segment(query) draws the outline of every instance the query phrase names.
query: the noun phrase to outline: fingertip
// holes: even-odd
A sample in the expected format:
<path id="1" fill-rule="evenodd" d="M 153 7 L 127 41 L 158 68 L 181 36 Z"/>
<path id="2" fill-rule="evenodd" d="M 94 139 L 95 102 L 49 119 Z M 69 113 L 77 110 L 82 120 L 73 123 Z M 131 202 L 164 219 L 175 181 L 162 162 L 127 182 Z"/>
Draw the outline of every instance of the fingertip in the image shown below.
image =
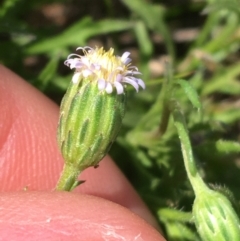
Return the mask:
<path id="1" fill-rule="evenodd" d="M 0 200 L 1 207 L 0 212 L 0 236 L 5 240 L 32 240 L 33 236 L 40 240 L 77 240 L 81 241 L 92 240 L 90 241 L 108 240 L 145 241 L 164 241 L 164 238 L 153 228 L 142 219 L 125 208 L 119 205 L 103 199 L 91 196 L 60 192 L 49 193 L 39 192 L 21 192 L 17 193 L 10 193 L 1 195 Z"/>
<path id="2" fill-rule="evenodd" d="M 53 188 L 61 171 L 63 160 L 57 147 L 56 138 L 56 133 L 58 114 L 58 110 L 57 106 L 40 92 L 9 70 L 0 65 L 0 110 L 4 117 L 0 119 L 0 125 L 1 129 L 0 136 L 0 148 L 1 170 L 0 175 L 1 185 L 0 190 L 5 191 L 22 190 L 25 186 L 32 190 L 41 190 Z"/>
<path id="3" fill-rule="evenodd" d="M 122 206 L 126 207 L 136 213 L 141 217 L 142 217 L 154 227 L 159 228 L 158 224 L 151 214 L 146 206 L 132 186 L 126 178 L 117 178 L 123 175 L 119 169 L 110 157 L 106 156 L 103 161 L 101 161 L 97 169 L 93 168 L 89 168 L 83 172 L 80 176 L 80 180 L 87 180 L 84 184 L 79 186 L 75 191 L 100 197 L 122 205 Z"/>

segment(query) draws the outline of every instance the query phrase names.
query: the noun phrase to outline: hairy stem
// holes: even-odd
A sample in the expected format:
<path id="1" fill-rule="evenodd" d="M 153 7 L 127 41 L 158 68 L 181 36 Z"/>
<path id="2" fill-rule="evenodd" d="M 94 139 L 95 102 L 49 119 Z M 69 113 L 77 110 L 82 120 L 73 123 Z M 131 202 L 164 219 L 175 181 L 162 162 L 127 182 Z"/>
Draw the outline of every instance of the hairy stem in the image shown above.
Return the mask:
<path id="1" fill-rule="evenodd" d="M 192 148 L 184 116 L 181 111 L 176 101 L 172 101 L 171 106 L 172 113 L 174 121 L 175 126 L 177 130 L 181 144 L 182 151 L 184 162 L 185 168 L 189 179 L 191 183 L 195 193 L 196 194 L 207 188 L 206 184 L 203 181 L 197 170 L 197 169 L 193 155 Z"/>
<path id="2" fill-rule="evenodd" d="M 74 188 L 80 184 L 80 183 L 77 179 L 80 173 L 75 167 L 71 165 L 67 165 L 65 164 L 61 175 L 58 181 L 56 188 L 56 190 L 63 191 L 70 191 Z"/>

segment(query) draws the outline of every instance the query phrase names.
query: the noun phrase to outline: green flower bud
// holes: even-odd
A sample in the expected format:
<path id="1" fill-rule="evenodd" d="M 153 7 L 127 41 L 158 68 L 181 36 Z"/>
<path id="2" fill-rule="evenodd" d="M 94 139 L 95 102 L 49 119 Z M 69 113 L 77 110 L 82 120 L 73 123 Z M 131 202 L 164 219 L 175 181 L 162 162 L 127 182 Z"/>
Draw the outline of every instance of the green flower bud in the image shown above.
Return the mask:
<path id="1" fill-rule="evenodd" d="M 240 240 L 240 226 L 239 219 L 234 210 L 231 203 L 223 194 L 208 189 L 198 194 L 194 202 L 193 209 L 193 214 L 196 227 L 203 241 L 236 241 Z"/>
<path id="2" fill-rule="evenodd" d="M 80 183 L 76 180 L 80 172 L 91 166 L 97 166 L 101 159 L 106 155 L 117 136 L 120 129 L 125 110 L 126 96 L 124 83 L 130 83 L 138 92 L 139 86 L 145 88 L 144 82 L 133 75 L 140 74 L 135 66 L 130 66 L 131 59 L 127 57 L 131 54 L 126 52 L 120 57 L 114 55 L 113 49 L 106 51 L 101 48 L 93 49 L 89 47 L 77 48 L 82 50 L 84 54 L 83 56 L 71 54 L 65 62 L 70 68 L 75 68 L 76 70 L 71 82 L 61 104 L 57 138 L 60 149 L 65 161 L 65 165 L 64 170 L 57 186 L 57 190 L 71 190 Z M 73 56 L 78 58 L 71 58 Z"/>
<path id="3" fill-rule="evenodd" d="M 125 110 L 125 94 L 119 95 L 113 93 L 110 95 L 104 92 L 99 91 L 96 83 L 89 81 L 89 78 L 84 79 L 80 79 L 77 84 L 71 83 L 61 105 L 60 112 L 60 116 L 58 132 L 58 142 L 66 164 L 72 165 L 76 166 L 79 170 L 83 170 L 91 166 L 96 166 L 99 162 L 107 153 L 111 145 L 114 141 L 120 129 Z"/>

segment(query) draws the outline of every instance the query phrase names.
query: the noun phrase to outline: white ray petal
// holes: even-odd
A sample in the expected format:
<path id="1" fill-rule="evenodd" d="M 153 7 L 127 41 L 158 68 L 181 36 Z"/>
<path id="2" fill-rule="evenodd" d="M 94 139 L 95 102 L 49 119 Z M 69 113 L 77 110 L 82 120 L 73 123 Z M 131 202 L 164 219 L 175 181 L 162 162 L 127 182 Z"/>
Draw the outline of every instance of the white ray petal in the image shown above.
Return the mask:
<path id="1" fill-rule="evenodd" d="M 92 73 L 92 71 L 88 69 L 84 69 L 82 72 L 83 76 L 86 77 L 90 76 Z"/>
<path id="2" fill-rule="evenodd" d="M 129 66 L 128 69 L 136 69 L 134 70 L 138 71 L 138 68 L 135 66 Z"/>
<path id="3" fill-rule="evenodd" d="M 69 62 L 70 61 L 66 60 L 64 61 L 64 65 L 65 65 L 69 67 Z"/>
<path id="4" fill-rule="evenodd" d="M 127 73 L 128 74 L 136 75 L 141 74 L 142 74 L 142 73 L 138 71 L 128 70 Z"/>
<path id="5" fill-rule="evenodd" d="M 108 82 L 107 83 L 107 84 L 105 88 L 106 92 L 110 94 L 111 92 L 112 94 L 113 89 L 112 84 Z"/>
<path id="6" fill-rule="evenodd" d="M 73 54 L 68 55 L 67 59 L 69 59 L 74 56 L 80 58 L 81 58 L 81 56 L 77 54 L 73 53 Z"/>
<path id="7" fill-rule="evenodd" d="M 127 58 L 127 60 L 126 58 L 124 62 L 123 62 L 126 66 L 128 64 L 133 60 L 131 58 Z"/>
<path id="8" fill-rule="evenodd" d="M 88 67 L 89 67 L 89 61 L 86 57 L 82 57 L 81 59 L 82 63 Z"/>
<path id="9" fill-rule="evenodd" d="M 143 80 L 141 79 L 137 79 L 137 81 L 138 85 L 142 87 L 144 90 L 145 88 L 145 84 Z"/>
<path id="10" fill-rule="evenodd" d="M 92 48 L 88 46 L 84 46 L 86 47 L 79 47 L 75 50 L 79 50 L 80 49 L 84 51 L 85 50 L 86 52 L 86 49 L 92 50 Z"/>
<path id="11" fill-rule="evenodd" d="M 136 90 L 138 93 L 138 87 L 139 87 L 136 81 L 134 80 L 135 78 L 134 79 L 130 77 L 125 77 L 123 81 L 123 82 L 131 84 Z"/>
<path id="12" fill-rule="evenodd" d="M 121 83 L 117 82 L 114 82 L 114 84 L 116 88 L 117 94 L 122 94 L 124 91 L 124 89 Z"/>
<path id="13" fill-rule="evenodd" d="M 117 82 L 121 82 L 123 77 L 121 74 L 117 74 L 116 81 Z"/>
<path id="14" fill-rule="evenodd" d="M 118 70 L 123 71 L 125 69 L 123 67 L 119 66 L 114 70 Z"/>
<path id="15" fill-rule="evenodd" d="M 72 78 L 72 82 L 75 84 L 78 83 L 79 79 L 80 79 L 81 73 L 78 72 L 74 74 Z"/>
<path id="16" fill-rule="evenodd" d="M 128 60 L 128 56 L 130 55 L 130 52 L 124 52 L 122 56 L 121 57 L 121 61 L 124 63 L 127 58 Z"/>
<path id="17" fill-rule="evenodd" d="M 101 90 L 105 89 L 106 85 L 106 81 L 103 79 L 99 79 L 98 82 L 98 89 Z"/>
<path id="18" fill-rule="evenodd" d="M 81 66 L 77 64 L 82 63 L 78 61 L 80 60 L 78 59 L 69 59 L 65 61 L 64 64 L 68 66 L 72 69 L 73 68 L 78 68 Z"/>

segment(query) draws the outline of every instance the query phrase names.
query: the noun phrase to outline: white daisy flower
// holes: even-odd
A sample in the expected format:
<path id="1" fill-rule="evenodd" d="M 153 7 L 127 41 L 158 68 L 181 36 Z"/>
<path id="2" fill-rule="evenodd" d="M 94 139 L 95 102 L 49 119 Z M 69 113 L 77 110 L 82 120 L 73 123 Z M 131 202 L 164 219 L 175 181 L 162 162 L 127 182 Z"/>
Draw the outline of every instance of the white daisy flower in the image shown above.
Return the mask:
<path id="1" fill-rule="evenodd" d="M 88 77 L 93 76 L 95 81 L 97 81 L 98 89 L 102 91 L 106 91 L 109 94 L 113 92 L 115 87 L 117 94 L 123 94 L 124 92 L 125 83 L 132 85 L 138 93 L 139 87 L 145 88 L 145 84 L 141 78 L 134 77 L 141 74 L 136 66 L 131 66 L 131 58 L 129 58 L 130 54 L 129 52 L 124 52 L 122 56 L 115 56 L 113 47 L 108 52 L 101 48 L 96 47 L 95 49 L 88 47 L 80 47 L 76 50 L 83 50 L 83 55 L 74 54 L 70 54 L 64 64 L 71 68 L 71 69 L 75 68 L 76 70 L 72 79 L 73 83 L 77 83 L 81 77 Z"/>

